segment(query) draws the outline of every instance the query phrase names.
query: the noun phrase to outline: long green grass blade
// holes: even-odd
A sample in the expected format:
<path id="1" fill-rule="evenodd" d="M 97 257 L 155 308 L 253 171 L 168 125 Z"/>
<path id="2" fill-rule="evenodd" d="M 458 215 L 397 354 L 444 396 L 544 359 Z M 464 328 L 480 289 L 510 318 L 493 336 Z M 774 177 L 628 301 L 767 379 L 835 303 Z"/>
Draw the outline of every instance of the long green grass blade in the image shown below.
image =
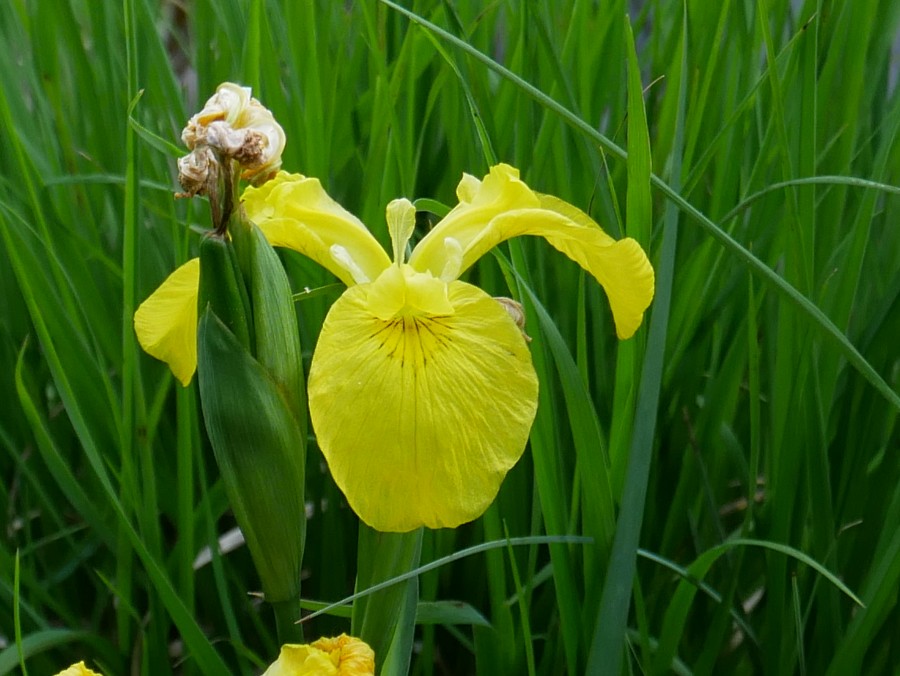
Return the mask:
<path id="1" fill-rule="evenodd" d="M 635 412 L 635 424 L 632 432 L 628 464 L 613 547 L 595 625 L 588 665 L 589 673 L 598 673 L 608 667 L 611 673 L 618 673 L 623 651 L 622 644 L 625 634 L 632 580 L 634 576 L 637 551 L 643 516 L 656 423 L 672 289 L 679 216 L 670 202 L 663 219 L 663 242 L 659 262 L 656 268 L 656 290 Z M 681 171 L 680 161 L 684 119 L 684 80 L 679 83 L 681 94 L 672 169 L 673 184 L 678 187 Z M 637 84 L 637 71 L 632 69 L 632 87 Z M 627 56 L 633 63 L 637 59 L 632 48 Z M 641 99 L 632 99 L 632 107 L 643 105 Z M 685 35 L 683 45 L 686 50 L 687 26 L 685 18 Z"/>
<path id="2" fill-rule="evenodd" d="M 521 546 L 547 544 L 589 544 L 591 539 L 577 536 L 526 536 L 494 541 L 472 546 L 423 565 L 418 566 L 412 570 L 359 591 L 327 606 L 303 618 L 303 622 L 308 622 L 319 615 L 324 614 L 339 606 L 346 605 L 382 590 L 417 577 L 423 574 L 462 559 L 481 553 L 510 546 Z"/>

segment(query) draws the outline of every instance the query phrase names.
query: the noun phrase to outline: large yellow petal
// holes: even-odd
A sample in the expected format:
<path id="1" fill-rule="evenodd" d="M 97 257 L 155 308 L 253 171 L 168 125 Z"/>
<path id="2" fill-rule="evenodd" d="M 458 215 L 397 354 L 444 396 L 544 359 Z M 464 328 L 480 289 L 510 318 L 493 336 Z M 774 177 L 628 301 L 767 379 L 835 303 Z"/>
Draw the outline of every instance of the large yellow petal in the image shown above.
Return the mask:
<path id="1" fill-rule="evenodd" d="M 289 248 L 304 254 L 327 269 L 349 286 L 373 280 L 391 263 L 388 255 L 361 221 L 344 209 L 326 193 L 318 179 L 280 172 L 276 177 L 258 188 L 248 187 L 243 194 L 243 204 L 248 217 L 258 225 L 272 245 Z"/>
<path id="2" fill-rule="evenodd" d="M 519 180 L 517 171 L 506 165 L 497 165 L 482 182 L 466 176 L 458 189 L 461 202 L 417 246 L 409 260 L 410 266 L 446 279 L 448 269 L 456 277 L 501 241 L 521 235 L 542 236 L 553 246 L 588 271 L 604 288 L 609 298 L 618 336 L 623 339 L 632 336 L 642 322 L 643 314 L 654 296 L 654 272 L 645 252 L 635 240 L 627 238 L 616 241 L 607 234 L 586 214 L 560 199 L 532 192 Z"/>
<path id="3" fill-rule="evenodd" d="M 310 371 L 309 407 L 317 438 L 335 480 L 360 518 L 378 531 L 405 532 L 420 527 L 454 527 L 479 517 L 493 500 L 507 471 L 516 463 L 523 453 L 536 410 L 538 383 L 523 335 L 502 306 L 480 289 L 458 281 L 449 284 L 449 299 L 455 312 L 448 316 L 418 316 L 402 313 L 389 322 L 378 318 L 367 308 L 368 284 L 351 287 L 332 307 L 323 326 Z"/>
<path id="4" fill-rule="evenodd" d="M 138 308 L 134 317 L 134 327 L 140 345 L 148 354 L 167 363 L 177 379 L 186 387 L 190 382 L 197 367 L 197 309 L 200 265 L 196 257 L 177 269 Z"/>

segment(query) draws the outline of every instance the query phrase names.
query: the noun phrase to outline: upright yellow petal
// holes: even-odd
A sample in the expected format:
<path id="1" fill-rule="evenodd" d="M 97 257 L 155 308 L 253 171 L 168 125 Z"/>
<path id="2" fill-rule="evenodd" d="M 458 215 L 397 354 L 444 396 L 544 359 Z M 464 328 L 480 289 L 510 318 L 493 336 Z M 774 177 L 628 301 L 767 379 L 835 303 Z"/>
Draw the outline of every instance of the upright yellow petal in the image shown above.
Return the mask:
<path id="1" fill-rule="evenodd" d="M 506 473 L 522 456 L 536 409 L 538 383 L 526 343 L 516 324 L 498 302 L 474 286 L 457 281 L 449 284 L 448 297 L 454 313 L 443 317 L 402 313 L 388 321 L 375 316 L 367 303 L 372 284 L 352 287 L 332 306 L 323 326 L 312 364 L 309 383 L 309 407 L 318 442 L 337 483 L 360 518 L 378 531 L 405 532 L 420 527 L 454 527 L 479 517 L 492 502 Z"/>
<path id="2" fill-rule="evenodd" d="M 408 199 L 395 199 L 388 204 L 386 211 L 386 219 L 392 243 L 394 264 L 399 265 L 405 262 L 407 244 L 414 231 L 416 211 L 415 207 Z"/>
<path id="3" fill-rule="evenodd" d="M 272 245 L 289 248 L 304 254 L 327 269 L 349 286 L 374 280 L 390 263 L 390 258 L 362 222 L 343 208 L 326 193 L 318 179 L 280 172 L 276 177 L 258 188 L 250 187 L 245 190 L 242 199 L 247 216 L 258 225 Z"/>
<path id="4" fill-rule="evenodd" d="M 560 199 L 532 192 L 519 180 L 517 171 L 506 165 L 497 165 L 481 183 L 471 177 L 465 177 L 458 190 L 461 201 L 418 245 L 409 259 L 409 265 L 447 280 L 449 269 L 456 277 L 492 248 L 507 239 L 522 235 L 540 236 L 591 274 L 604 288 L 609 298 L 618 336 L 623 339 L 631 336 L 641 324 L 644 312 L 654 296 L 654 272 L 644 251 L 635 240 L 627 238 L 616 241 L 607 234 L 586 214 Z"/>
<path id="5" fill-rule="evenodd" d="M 190 382 L 197 367 L 197 309 L 200 265 L 196 257 L 176 269 L 138 308 L 134 317 L 134 327 L 140 345 L 148 354 L 167 363 L 177 379 L 186 387 Z"/>

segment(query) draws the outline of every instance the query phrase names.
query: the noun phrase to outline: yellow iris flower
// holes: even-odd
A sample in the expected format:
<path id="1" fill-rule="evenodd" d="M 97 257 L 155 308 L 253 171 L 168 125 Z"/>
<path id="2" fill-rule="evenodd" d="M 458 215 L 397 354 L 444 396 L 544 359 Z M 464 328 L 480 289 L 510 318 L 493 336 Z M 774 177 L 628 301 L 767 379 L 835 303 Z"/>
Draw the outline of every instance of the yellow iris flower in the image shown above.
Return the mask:
<path id="1" fill-rule="evenodd" d="M 290 247 L 320 263 L 349 286 L 327 314 L 313 358 L 309 379 L 309 409 L 319 445 L 337 483 L 360 518 L 378 531 L 405 532 L 420 527 L 454 527 L 479 517 L 494 499 L 504 477 L 523 453 L 536 410 L 538 386 L 526 340 L 505 306 L 480 289 L 457 278 L 498 243 L 517 235 L 538 235 L 589 272 L 607 292 L 618 336 L 625 340 L 637 330 L 654 293 L 654 272 L 641 246 L 633 239 L 612 240 L 589 216 L 560 199 L 532 192 L 510 165 L 494 166 L 483 180 L 465 174 L 456 191 L 460 202 L 420 241 L 406 260 L 406 246 L 414 230 L 415 208 L 408 200 L 395 200 L 387 206 L 387 222 L 393 245 L 393 262 L 363 224 L 329 197 L 316 179 L 282 173 L 258 188 L 248 188 L 243 195 L 245 212 L 274 246 Z M 199 266 L 193 261 L 178 269 L 137 311 L 134 324 L 144 350 L 168 363 L 178 379 L 187 385 L 196 367 L 196 309 Z"/>
<path id="2" fill-rule="evenodd" d="M 308 645 L 287 644 L 282 647 L 278 658 L 261 676 L 374 676 L 374 652 L 366 643 L 358 639 L 343 634 L 334 638 L 322 638 Z"/>

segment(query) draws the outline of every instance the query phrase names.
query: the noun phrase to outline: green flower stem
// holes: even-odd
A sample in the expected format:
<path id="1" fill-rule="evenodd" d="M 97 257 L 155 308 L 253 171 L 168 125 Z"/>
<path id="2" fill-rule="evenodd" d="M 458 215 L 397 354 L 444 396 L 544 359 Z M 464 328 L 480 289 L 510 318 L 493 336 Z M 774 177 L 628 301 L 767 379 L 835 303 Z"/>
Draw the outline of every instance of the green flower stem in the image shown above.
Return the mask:
<path id="1" fill-rule="evenodd" d="M 418 578 L 413 578 L 404 583 L 395 585 L 354 601 L 351 624 L 351 634 L 361 638 L 372 647 L 375 653 L 377 671 L 379 672 L 391 648 L 392 662 L 395 666 L 402 656 L 408 664 L 415 624 L 415 613 L 403 613 L 408 604 L 415 606 L 418 600 Z M 377 531 L 361 523 L 359 533 L 358 555 L 357 592 L 413 570 L 420 562 L 423 529 L 406 533 L 385 533 Z"/>
<path id="2" fill-rule="evenodd" d="M 275 616 L 277 636 L 280 645 L 289 644 L 296 644 L 303 643 L 303 633 L 302 624 L 298 624 L 301 614 L 300 601 L 299 597 L 271 603 Z"/>

